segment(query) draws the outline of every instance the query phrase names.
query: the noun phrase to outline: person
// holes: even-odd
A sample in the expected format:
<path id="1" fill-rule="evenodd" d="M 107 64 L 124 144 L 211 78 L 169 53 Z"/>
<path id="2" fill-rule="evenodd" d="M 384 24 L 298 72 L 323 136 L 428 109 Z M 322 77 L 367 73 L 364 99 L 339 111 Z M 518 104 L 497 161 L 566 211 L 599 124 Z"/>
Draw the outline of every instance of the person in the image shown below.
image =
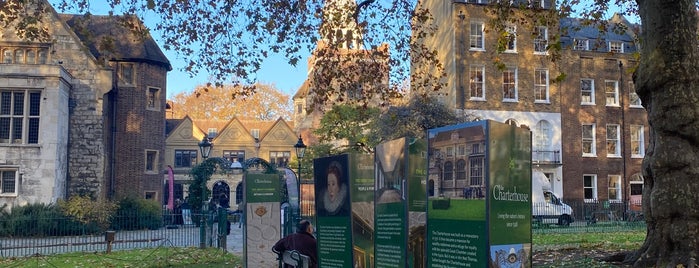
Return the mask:
<path id="1" fill-rule="evenodd" d="M 328 168 L 327 175 L 327 186 L 322 196 L 322 206 L 326 212 L 322 215 L 334 216 L 335 215 L 347 215 L 349 210 L 347 206 L 348 193 L 346 184 L 342 181 L 342 174 L 339 167 L 336 165 L 332 165 Z"/>
<path id="2" fill-rule="evenodd" d="M 287 236 L 276 242 L 272 249 L 275 253 L 280 254 L 288 250 L 295 250 L 304 255 L 308 256 L 310 261 L 307 267 L 317 267 L 317 246 L 315 237 L 313 235 L 313 225 L 307 220 L 301 220 L 297 225 L 296 233 Z M 283 267 L 291 267 L 293 266 L 286 265 Z"/>

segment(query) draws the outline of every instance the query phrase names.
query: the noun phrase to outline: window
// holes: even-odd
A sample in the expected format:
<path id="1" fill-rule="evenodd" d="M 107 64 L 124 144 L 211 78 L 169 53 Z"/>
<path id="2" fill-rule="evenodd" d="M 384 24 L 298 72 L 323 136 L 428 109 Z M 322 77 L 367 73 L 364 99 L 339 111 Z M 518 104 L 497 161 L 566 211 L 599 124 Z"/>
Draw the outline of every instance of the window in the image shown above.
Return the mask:
<path id="1" fill-rule="evenodd" d="M 484 185 L 483 182 L 484 176 L 484 156 L 477 156 L 473 157 L 470 157 L 469 162 L 469 181 L 471 186 L 480 186 Z"/>
<path id="2" fill-rule="evenodd" d="M 534 50 L 535 54 L 543 54 L 547 53 L 548 39 L 548 31 L 547 27 L 543 26 L 538 26 L 534 28 Z"/>
<path id="3" fill-rule="evenodd" d="M 631 138 L 631 156 L 634 157 L 640 158 L 644 157 L 645 153 L 644 134 L 644 125 L 630 125 Z"/>
<path id="4" fill-rule="evenodd" d="M 40 49 L 38 53 L 38 64 L 46 64 L 48 59 L 48 50 L 46 49 Z"/>
<path id="5" fill-rule="evenodd" d="M 270 163 L 275 165 L 279 167 L 287 167 L 290 159 L 290 151 L 272 151 L 271 150 L 269 160 L 270 158 Z"/>
<path id="6" fill-rule="evenodd" d="M 134 84 L 134 65 L 130 63 L 123 63 L 119 66 L 121 66 L 120 79 L 122 83 L 130 84 Z"/>
<path id="7" fill-rule="evenodd" d="M 461 144 L 463 145 L 458 145 L 457 152 L 457 156 L 464 157 L 462 156 L 466 156 L 466 145 Z"/>
<path id="8" fill-rule="evenodd" d="M 0 169 L 0 195 L 16 195 L 18 191 L 17 189 L 18 183 L 17 181 L 18 177 L 16 169 Z"/>
<path id="9" fill-rule="evenodd" d="M 611 201 L 621 202 L 622 197 L 621 184 L 621 176 L 619 175 L 609 175 L 608 178 L 608 200 Z"/>
<path id="10" fill-rule="evenodd" d="M 457 161 L 456 174 L 456 179 L 459 180 L 465 180 L 466 178 L 466 161 L 463 159 L 461 159 Z"/>
<path id="11" fill-rule="evenodd" d="M 481 65 L 476 66 L 470 66 L 470 99 L 485 100 L 484 75 L 485 71 L 485 67 Z"/>
<path id="12" fill-rule="evenodd" d="M 628 81 L 629 97 L 629 106 L 631 107 L 638 108 L 642 108 L 642 103 L 640 98 L 636 93 L 634 84 L 631 80 L 629 83 Z"/>
<path id="13" fill-rule="evenodd" d="M 227 159 L 232 162 L 236 162 L 234 161 L 240 162 L 242 163 L 245 159 L 245 151 L 241 150 L 234 150 L 236 151 L 230 150 L 224 150 L 223 153 L 223 157 Z"/>
<path id="14" fill-rule="evenodd" d="M 470 27 L 470 50 L 485 50 L 484 43 L 484 24 L 481 22 L 471 22 Z"/>
<path id="15" fill-rule="evenodd" d="M 502 81 L 503 93 L 503 101 L 517 101 L 517 68 L 508 68 L 503 71 Z"/>
<path id="16" fill-rule="evenodd" d="M 217 136 L 218 132 L 217 133 L 217 128 L 208 128 L 207 135 L 208 138 L 211 139 L 215 138 Z"/>
<path id="17" fill-rule="evenodd" d="M 14 54 L 12 49 L 7 48 L 5 49 L 4 49 L 2 54 L 3 58 L 2 62 L 5 63 L 13 63 Z"/>
<path id="18" fill-rule="evenodd" d="M 152 110 L 160 110 L 160 89 L 158 88 L 152 87 L 148 87 L 147 92 L 147 109 Z"/>
<path id="19" fill-rule="evenodd" d="M 535 89 L 535 102 L 544 103 L 549 103 L 549 75 L 547 69 L 536 69 L 535 72 L 535 80 L 534 85 Z"/>
<path id="20" fill-rule="evenodd" d="M 297 106 L 297 114 L 302 114 L 303 110 L 303 105 L 300 103 L 298 103 Z"/>
<path id="21" fill-rule="evenodd" d="M 589 50 L 589 40 L 587 39 L 574 39 L 574 50 L 578 50 L 585 51 Z"/>
<path id="22" fill-rule="evenodd" d="M 506 120 L 505 121 L 504 123 L 508 125 L 515 126 L 519 126 L 519 123 L 514 119 L 511 118 Z"/>
<path id="23" fill-rule="evenodd" d="M 453 163 L 448 161 L 449 162 L 445 162 L 444 167 L 444 181 L 453 180 Z"/>
<path id="24" fill-rule="evenodd" d="M 606 105 L 609 106 L 619 106 L 618 82 L 616 81 L 610 80 L 606 80 L 605 83 L 605 89 Z"/>
<path id="25" fill-rule="evenodd" d="M 581 79 L 581 104 L 590 104 L 594 105 L 595 101 L 594 100 L 594 80 L 592 79 Z"/>
<path id="26" fill-rule="evenodd" d="M 615 41 L 610 41 L 609 44 L 609 52 L 618 53 L 623 53 L 623 42 Z"/>
<path id="27" fill-rule="evenodd" d="M 156 199 L 157 195 L 158 194 L 154 191 L 146 191 L 144 195 L 144 199 L 148 200 L 152 200 Z"/>
<path id="28" fill-rule="evenodd" d="M 27 64 L 35 64 L 36 62 L 36 51 L 34 50 L 27 50 L 26 53 L 25 59 Z"/>
<path id="29" fill-rule="evenodd" d="M 597 194 L 597 175 L 587 174 L 583 176 L 583 186 L 584 196 L 585 202 L 592 202 L 596 201 L 598 197 Z"/>
<path id="30" fill-rule="evenodd" d="M 446 157 L 452 158 L 453 156 L 454 158 L 454 147 L 446 147 Z"/>
<path id="31" fill-rule="evenodd" d="M 39 121 L 41 97 L 41 93 L 36 91 L 14 90 L 10 91 L 0 91 L 0 143 L 31 144 L 37 144 L 39 137 Z"/>
<path id="32" fill-rule="evenodd" d="M 505 47 L 505 52 L 516 52 L 516 26 L 513 25 L 509 25 L 505 27 L 505 36 L 506 40 Z"/>
<path id="33" fill-rule="evenodd" d="M 553 131 L 551 123 L 545 120 L 542 120 L 537 123 L 533 133 L 534 137 L 534 149 L 540 151 L 546 151 L 550 149 L 552 143 Z"/>
<path id="34" fill-rule="evenodd" d="M 15 52 L 15 58 L 14 62 L 17 64 L 25 64 L 26 62 L 24 57 L 25 51 L 22 49 L 16 49 Z"/>
<path id="35" fill-rule="evenodd" d="M 174 165 L 176 168 L 179 167 L 191 167 L 195 165 L 197 160 L 197 154 L 198 156 L 197 150 L 175 150 L 175 160 Z"/>
<path id="36" fill-rule="evenodd" d="M 632 175 L 629 182 L 630 190 L 630 195 L 633 196 L 638 196 L 642 195 L 643 191 L 643 187 L 644 179 L 642 175 L 638 173 L 633 175 Z"/>
<path id="37" fill-rule="evenodd" d="M 154 150 L 146 150 L 145 155 L 145 169 L 146 173 L 150 173 L 157 172 L 158 166 L 158 151 Z"/>
<path id="38" fill-rule="evenodd" d="M 473 155 L 477 155 L 484 154 L 484 151 L 485 147 L 478 143 L 474 143 L 476 144 L 472 144 L 472 148 L 471 153 Z"/>
<path id="39" fill-rule="evenodd" d="M 252 134 L 253 138 L 258 139 L 260 138 L 260 130 L 258 129 L 251 129 L 251 136 Z"/>
<path id="40" fill-rule="evenodd" d="M 621 156 L 620 149 L 620 136 L 619 125 L 615 124 L 608 124 L 606 128 L 607 134 L 606 132 L 607 142 L 607 156 L 616 157 Z"/>
<path id="41" fill-rule="evenodd" d="M 582 127 L 582 150 L 583 156 L 596 156 L 595 143 L 595 125 L 593 124 L 583 124 Z"/>

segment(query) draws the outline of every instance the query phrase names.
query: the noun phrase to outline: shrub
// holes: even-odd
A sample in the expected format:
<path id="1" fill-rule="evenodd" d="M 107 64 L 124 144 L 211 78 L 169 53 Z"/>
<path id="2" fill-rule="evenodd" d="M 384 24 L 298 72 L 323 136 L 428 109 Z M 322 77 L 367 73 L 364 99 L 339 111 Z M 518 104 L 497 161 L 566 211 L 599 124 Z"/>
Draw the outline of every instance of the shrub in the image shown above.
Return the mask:
<path id="1" fill-rule="evenodd" d="M 116 209 L 116 205 L 107 201 L 98 201 L 86 196 L 72 196 L 67 201 L 61 200 L 58 201 L 58 205 L 65 215 L 72 217 L 75 220 L 82 223 L 86 226 L 96 226 L 100 229 L 105 230 L 110 224 L 113 215 Z"/>
<path id="2" fill-rule="evenodd" d="M 15 207 L 10 211 L 3 210 L 0 214 L 0 236 L 7 237 L 51 236 L 64 235 L 77 235 L 86 232 L 94 231 L 95 227 L 89 228 L 84 224 L 76 221 L 66 216 L 60 208 L 51 204 L 31 204 L 25 206 Z"/>
<path id="3" fill-rule="evenodd" d="M 132 197 L 128 197 L 119 201 L 117 210 L 114 218 L 112 221 L 111 228 L 115 230 L 129 230 L 152 229 L 157 229 L 163 226 L 163 222 L 162 209 L 159 203 L 155 201 Z"/>

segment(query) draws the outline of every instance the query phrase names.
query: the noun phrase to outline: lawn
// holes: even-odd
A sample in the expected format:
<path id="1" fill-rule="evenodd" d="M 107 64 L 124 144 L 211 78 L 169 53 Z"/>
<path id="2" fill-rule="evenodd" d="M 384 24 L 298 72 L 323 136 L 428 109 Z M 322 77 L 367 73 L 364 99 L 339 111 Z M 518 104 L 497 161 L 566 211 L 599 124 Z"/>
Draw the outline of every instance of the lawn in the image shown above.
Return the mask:
<path id="1" fill-rule="evenodd" d="M 196 248 L 168 248 L 163 247 L 157 248 L 122 251 L 115 251 L 110 254 L 102 252 L 85 253 L 81 252 L 46 256 L 35 256 L 23 258 L 16 258 L 0 259 L 0 267 L 63 267 L 67 268 L 82 267 L 201 267 L 242 267 L 242 262 L 240 256 L 213 248 L 203 250 Z"/>

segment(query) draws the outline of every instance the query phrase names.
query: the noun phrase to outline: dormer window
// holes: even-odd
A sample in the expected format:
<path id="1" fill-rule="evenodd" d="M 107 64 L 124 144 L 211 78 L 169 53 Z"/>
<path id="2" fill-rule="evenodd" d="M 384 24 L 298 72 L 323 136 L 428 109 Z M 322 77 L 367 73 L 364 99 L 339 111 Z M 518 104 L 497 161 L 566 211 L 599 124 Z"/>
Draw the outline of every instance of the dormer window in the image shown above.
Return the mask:
<path id="1" fill-rule="evenodd" d="M 609 44 L 609 52 L 618 53 L 624 53 L 623 48 L 623 42 L 615 41 L 610 41 Z"/>
<path id="2" fill-rule="evenodd" d="M 575 39 L 574 42 L 574 50 L 584 51 L 588 51 L 589 49 L 589 40 L 587 39 Z"/>

